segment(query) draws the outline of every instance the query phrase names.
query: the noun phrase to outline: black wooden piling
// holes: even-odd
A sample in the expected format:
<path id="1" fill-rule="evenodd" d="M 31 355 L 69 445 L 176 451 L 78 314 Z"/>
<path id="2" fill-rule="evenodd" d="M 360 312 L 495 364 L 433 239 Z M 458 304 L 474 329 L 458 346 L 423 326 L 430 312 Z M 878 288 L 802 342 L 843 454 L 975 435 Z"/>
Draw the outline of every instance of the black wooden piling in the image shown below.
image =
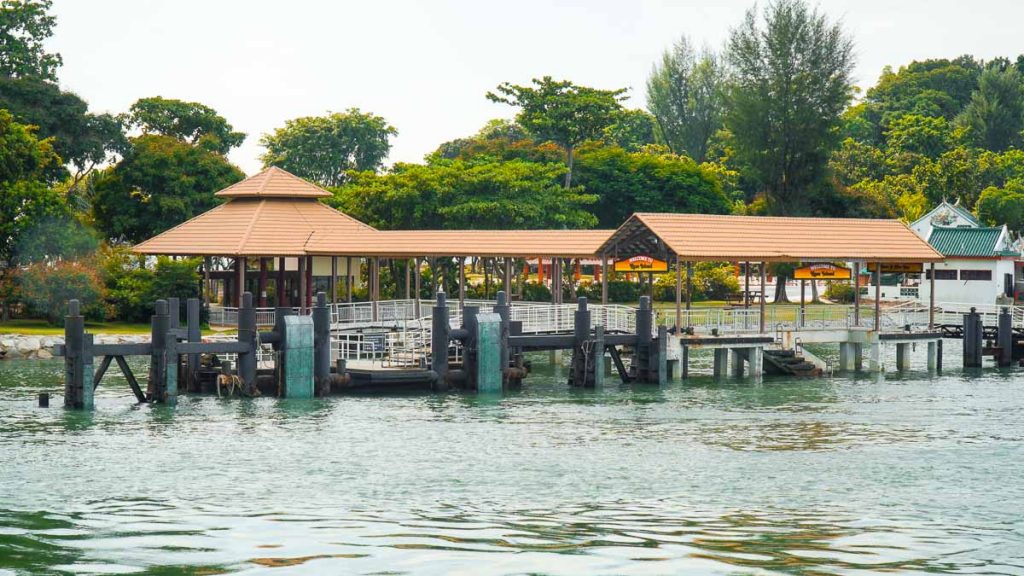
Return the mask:
<path id="1" fill-rule="evenodd" d="M 447 380 L 449 368 L 448 361 L 449 326 L 448 309 L 445 292 L 439 291 L 436 298 L 436 303 L 432 310 L 431 351 L 431 369 L 438 376 L 433 387 L 441 391 L 447 390 Z"/>
<path id="2" fill-rule="evenodd" d="M 253 294 L 247 291 L 242 294 L 241 305 L 238 310 L 237 339 L 240 344 L 247 345 L 248 351 L 238 353 L 237 368 L 237 374 L 241 382 L 242 388 L 247 395 L 253 395 L 255 391 L 257 364 L 257 357 L 256 338 L 257 334 L 256 321 L 256 312 L 253 306 Z"/>
<path id="3" fill-rule="evenodd" d="M 636 314 L 636 342 L 632 367 L 632 373 L 635 380 L 641 382 L 657 382 L 651 377 L 652 369 L 652 325 L 653 321 L 650 296 L 642 296 Z"/>
<path id="4" fill-rule="evenodd" d="M 587 305 L 587 297 L 579 297 L 577 308 L 574 312 L 574 319 L 573 342 L 569 384 L 576 386 L 588 386 L 588 343 L 590 328 L 590 312 Z"/>
<path id="5" fill-rule="evenodd" d="M 497 291 L 496 303 L 492 310 L 498 314 L 501 319 L 500 354 L 500 364 L 503 375 L 503 382 L 507 384 L 508 378 L 508 370 L 510 366 L 510 354 L 508 344 L 508 340 L 510 333 L 510 308 L 508 304 L 507 293 L 503 290 Z"/>
<path id="6" fill-rule="evenodd" d="M 969 313 L 964 315 L 963 334 L 963 366 L 966 368 L 980 368 L 982 365 L 983 341 L 983 326 L 981 317 L 973 306 Z"/>
<path id="7" fill-rule="evenodd" d="M 150 402 L 167 402 L 167 342 L 170 319 L 168 312 L 168 301 L 160 299 L 155 304 L 155 313 L 151 317 L 151 357 L 147 395 Z"/>
<path id="8" fill-rule="evenodd" d="M 330 370 L 331 366 L 330 335 L 330 310 L 327 305 L 326 293 L 318 292 L 316 296 L 316 302 L 312 312 L 314 339 L 314 379 L 316 393 L 321 396 L 327 396 L 330 392 Z"/>
<path id="9" fill-rule="evenodd" d="M 1007 367 L 1011 366 L 1013 358 L 1013 341 L 1012 318 L 1008 308 L 1002 307 L 998 319 L 998 327 L 997 338 L 999 350 L 998 359 L 998 367 Z"/>
<path id="10" fill-rule="evenodd" d="M 84 318 L 80 312 L 80 303 L 76 298 L 68 302 L 68 312 L 65 318 L 65 379 L 64 400 L 66 408 L 79 409 L 84 409 L 84 388 L 92 382 L 86 384 L 84 380 L 85 375 L 84 366 Z"/>
<path id="11" fill-rule="evenodd" d="M 45 408 L 49 407 L 49 394 L 44 392 L 38 395 L 38 406 L 41 408 Z"/>
<path id="12" fill-rule="evenodd" d="M 189 343 L 196 343 L 201 342 L 201 301 L 196 298 L 189 298 L 186 303 L 186 338 Z M 189 392 L 199 392 L 198 374 L 200 363 L 200 354 L 196 353 L 187 354 L 186 365 L 186 373 L 185 390 Z"/>

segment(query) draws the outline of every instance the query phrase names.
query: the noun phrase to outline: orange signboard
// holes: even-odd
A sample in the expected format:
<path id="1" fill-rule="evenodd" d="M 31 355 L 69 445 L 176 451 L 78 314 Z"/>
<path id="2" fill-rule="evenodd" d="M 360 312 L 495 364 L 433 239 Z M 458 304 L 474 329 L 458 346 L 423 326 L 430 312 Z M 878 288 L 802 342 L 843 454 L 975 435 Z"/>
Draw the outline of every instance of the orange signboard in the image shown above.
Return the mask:
<path id="1" fill-rule="evenodd" d="M 614 270 L 617 272 L 665 272 L 669 269 L 667 262 L 653 258 L 649 256 L 638 255 L 624 260 L 615 261 Z"/>
<path id="2" fill-rule="evenodd" d="M 849 268 L 839 266 L 829 263 L 816 263 L 798 268 L 794 271 L 794 279 L 811 280 L 819 279 L 824 280 L 851 279 L 851 272 Z"/>
<path id="3" fill-rule="evenodd" d="M 919 263 L 882 263 L 882 274 L 903 273 L 919 274 L 923 272 L 923 264 Z M 872 262 L 868 263 L 867 267 L 870 272 L 875 272 L 876 264 Z"/>

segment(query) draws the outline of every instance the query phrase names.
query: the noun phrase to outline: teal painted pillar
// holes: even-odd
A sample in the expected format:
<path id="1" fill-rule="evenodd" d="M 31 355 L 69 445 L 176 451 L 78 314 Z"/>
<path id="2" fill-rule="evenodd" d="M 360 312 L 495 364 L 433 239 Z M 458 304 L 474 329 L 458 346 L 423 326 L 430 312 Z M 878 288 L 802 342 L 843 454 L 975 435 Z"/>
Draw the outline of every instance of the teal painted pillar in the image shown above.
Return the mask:
<path id="1" fill-rule="evenodd" d="M 478 392 L 491 393 L 502 391 L 501 340 L 501 331 L 502 319 L 498 313 L 490 312 L 481 312 L 476 315 L 477 372 L 476 377 Z"/>
<path id="2" fill-rule="evenodd" d="M 284 397 L 305 399 L 314 397 L 314 332 L 313 321 L 310 316 L 289 315 L 283 318 L 284 332 L 282 342 L 281 356 Z"/>

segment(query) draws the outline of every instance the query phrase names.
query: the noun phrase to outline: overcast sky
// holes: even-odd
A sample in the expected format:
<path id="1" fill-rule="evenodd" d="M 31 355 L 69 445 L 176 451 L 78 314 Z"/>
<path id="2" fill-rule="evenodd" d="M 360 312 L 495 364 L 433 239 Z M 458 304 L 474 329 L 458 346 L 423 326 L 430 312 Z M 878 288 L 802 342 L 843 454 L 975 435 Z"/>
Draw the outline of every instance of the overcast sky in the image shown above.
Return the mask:
<path id="1" fill-rule="evenodd" d="M 544 75 L 602 88 L 631 87 L 630 107 L 644 107 L 644 81 L 659 54 L 682 34 L 717 49 L 753 2 L 746 0 L 533 1 L 491 2 L 480 0 L 416 1 L 212 0 L 54 0 L 58 24 L 50 47 L 63 55 L 60 83 L 87 100 L 94 111 L 124 112 L 137 98 L 157 95 L 200 102 L 215 108 L 237 129 L 249 134 L 245 143 L 229 155 L 249 175 L 259 170 L 260 135 L 282 125 L 286 119 L 357 107 L 383 116 L 399 130 L 389 161 L 418 161 L 441 142 L 476 132 L 489 118 L 513 116 L 511 108 L 485 100 L 484 94 L 505 80 L 520 84 Z M 972 54 L 985 58 L 1024 52 L 1019 27 L 1024 20 L 1024 2 L 1011 0 L 823 0 L 818 7 L 843 22 L 856 41 L 858 85 L 873 85 L 884 65 L 898 66 L 914 59 Z"/>

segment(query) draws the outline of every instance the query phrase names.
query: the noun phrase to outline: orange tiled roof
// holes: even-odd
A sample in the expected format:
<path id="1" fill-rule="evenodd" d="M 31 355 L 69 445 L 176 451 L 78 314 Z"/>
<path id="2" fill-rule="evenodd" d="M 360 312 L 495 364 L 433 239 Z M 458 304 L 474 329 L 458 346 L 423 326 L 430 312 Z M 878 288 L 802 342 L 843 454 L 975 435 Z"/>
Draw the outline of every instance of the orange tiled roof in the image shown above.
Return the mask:
<path id="1" fill-rule="evenodd" d="M 147 254 L 175 255 L 246 256 L 292 256 L 305 255 L 306 242 L 317 232 L 340 238 L 357 238 L 378 233 L 375 229 L 327 206 L 315 199 L 265 198 L 236 198 L 133 247 L 135 252 Z"/>
<path id="2" fill-rule="evenodd" d="M 245 179 L 216 193 L 215 196 L 229 198 L 243 198 L 247 197 L 266 198 L 311 198 L 330 197 L 331 193 L 303 179 L 277 167 L 272 166 L 251 177 Z"/>
<path id="3" fill-rule="evenodd" d="M 856 260 L 891 262 L 936 262 L 945 258 L 899 220 L 742 216 L 656 213 L 636 213 L 598 248 L 611 255 L 638 249 L 642 251 L 655 249 L 660 245 L 683 260 L 773 261 Z"/>

